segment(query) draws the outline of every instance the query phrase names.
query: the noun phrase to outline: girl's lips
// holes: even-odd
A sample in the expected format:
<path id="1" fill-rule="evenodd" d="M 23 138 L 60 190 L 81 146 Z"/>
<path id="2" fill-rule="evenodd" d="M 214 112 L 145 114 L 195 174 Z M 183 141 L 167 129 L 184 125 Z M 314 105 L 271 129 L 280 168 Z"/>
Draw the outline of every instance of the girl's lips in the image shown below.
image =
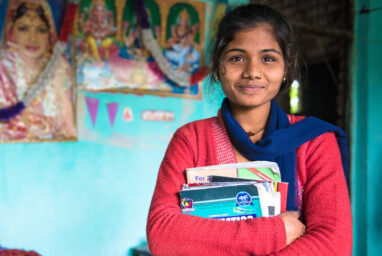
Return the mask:
<path id="1" fill-rule="evenodd" d="M 39 46 L 26 46 L 26 49 L 29 51 L 35 51 L 39 50 Z"/>
<path id="2" fill-rule="evenodd" d="M 250 93 L 251 92 L 256 92 L 260 91 L 265 88 L 265 86 L 259 85 L 238 85 L 237 88 L 242 91 Z"/>

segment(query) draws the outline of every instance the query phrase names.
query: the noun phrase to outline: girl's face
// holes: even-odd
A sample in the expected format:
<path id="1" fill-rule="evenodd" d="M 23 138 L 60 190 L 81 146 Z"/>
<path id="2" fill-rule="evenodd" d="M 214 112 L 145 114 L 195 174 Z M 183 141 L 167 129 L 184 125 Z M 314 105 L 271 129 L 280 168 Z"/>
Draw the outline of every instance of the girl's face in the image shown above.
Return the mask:
<path id="1" fill-rule="evenodd" d="M 41 19 L 35 11 L 29 11 L 21 17 L 14 22 L 12 30 L 12 42 L 17 45 L 18 52 L 25 57 L 33 59 L 39 58 L 43 56 L 49 49 L 49 29 L 47 25 Z"/>
<path id="2" fill-rule="evenodd" d="M 285 66 L 282 51 L 274 36 L 272 27 L 268 24 L 260 24 L 254 28 L 237 32 L 232 40 L 225 48 L 220 58 L 219 69 L 219 78 L 223 91 L 232 104 L 243 107 L 248 107 L 252 108 L 268 104 L 277 94 L 280 88 L 285 71 Z"/>

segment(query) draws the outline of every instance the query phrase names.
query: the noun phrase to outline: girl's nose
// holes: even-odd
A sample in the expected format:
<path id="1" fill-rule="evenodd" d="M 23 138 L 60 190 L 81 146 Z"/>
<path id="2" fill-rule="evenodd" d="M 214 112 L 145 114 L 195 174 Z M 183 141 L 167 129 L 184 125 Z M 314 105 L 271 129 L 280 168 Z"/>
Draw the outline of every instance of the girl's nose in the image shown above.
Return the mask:
<path id="1" fill-rule="evenodd" d="M 245 69 L 243 73 L 243 77 L 251 79 L 261 79 L 263 76 L 259 63 L 258 63 L 255 61 L 248 61 L 247 66 L 246 64 Z"/>

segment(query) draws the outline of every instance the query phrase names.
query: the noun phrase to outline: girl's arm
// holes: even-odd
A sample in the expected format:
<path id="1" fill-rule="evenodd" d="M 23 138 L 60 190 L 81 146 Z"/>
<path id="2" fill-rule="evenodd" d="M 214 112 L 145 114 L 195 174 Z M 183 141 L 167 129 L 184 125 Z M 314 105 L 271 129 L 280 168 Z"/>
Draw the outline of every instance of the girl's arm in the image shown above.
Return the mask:
<path id="1" fill-rule="evenodd" d="M 183 214 L 180 209 L 179 202 L 179 191 L 185 182 L 184 170 L 190 167 L 194 167 L 199 154 L 207 152 L 198 152 L 190 145 L 190 136 L 182 133 L 182 128 L 175 133 L 175 134 L 169 145 L 159 171 L 157 182 L 152 201 L 148 218 L 147 229 L 147 236 L 149 248 L 154 255 L 263 255 L 278 251 L 285 247 L 286 243 L 286 234 L 283 220 L 279 217 L 263 217 L 249 220 L 233 222 L 228 221 L 216 220 Z"/>
<path id="2" fill-rule="evenodd" d="M 335 137 L 333 133 L 326 133 L 309 142 L 304 144 L 298 153 L 299 173 L 303 179 L 304 188 L 303 199 L 303 215 L 306 226 L 306 233 L 290 245 L 275 255 L 308 255 L 312 256 L 317 255 L 336 256 L 351 255 L 352 249 L 352 221 L 348 190 L 345 179 L 338 145 Z"/>

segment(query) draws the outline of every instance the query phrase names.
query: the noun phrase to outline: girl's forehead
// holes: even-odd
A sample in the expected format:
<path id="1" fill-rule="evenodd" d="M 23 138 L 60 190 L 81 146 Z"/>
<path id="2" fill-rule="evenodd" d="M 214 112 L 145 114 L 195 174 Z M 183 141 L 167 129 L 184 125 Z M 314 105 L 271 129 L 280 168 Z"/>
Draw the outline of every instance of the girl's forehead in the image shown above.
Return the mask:
<path id="1" fill-rule="evenodd" d="M 244 44 L 249 44 L 254 46 L 255 47 L 259 45 L 267 45 L 271 44 L 271 45 L 279 47 L 278 43 L 274 34 L 273 29 L 270 25 L 264 24 L 266 25 L 261 25 L 249 28 L 242 30 L 239 31 L 234 34 L 233 40 L 230 41 L 227 46 L 237 45 Z"/>
<path id="2" fill-rule="evenodd" d="M 244 29 L 239 30 L 235 32 L 233 41 L 238 33 L 243 33 L 251 31 L 256 31 L 256 33 L 268 34 L 269 36 L 275 40 L 276 40 L 275 34 L 274 32 L 274 28 L 271 24 L 263 22 L 252 26 L 248 27 Z"/>

